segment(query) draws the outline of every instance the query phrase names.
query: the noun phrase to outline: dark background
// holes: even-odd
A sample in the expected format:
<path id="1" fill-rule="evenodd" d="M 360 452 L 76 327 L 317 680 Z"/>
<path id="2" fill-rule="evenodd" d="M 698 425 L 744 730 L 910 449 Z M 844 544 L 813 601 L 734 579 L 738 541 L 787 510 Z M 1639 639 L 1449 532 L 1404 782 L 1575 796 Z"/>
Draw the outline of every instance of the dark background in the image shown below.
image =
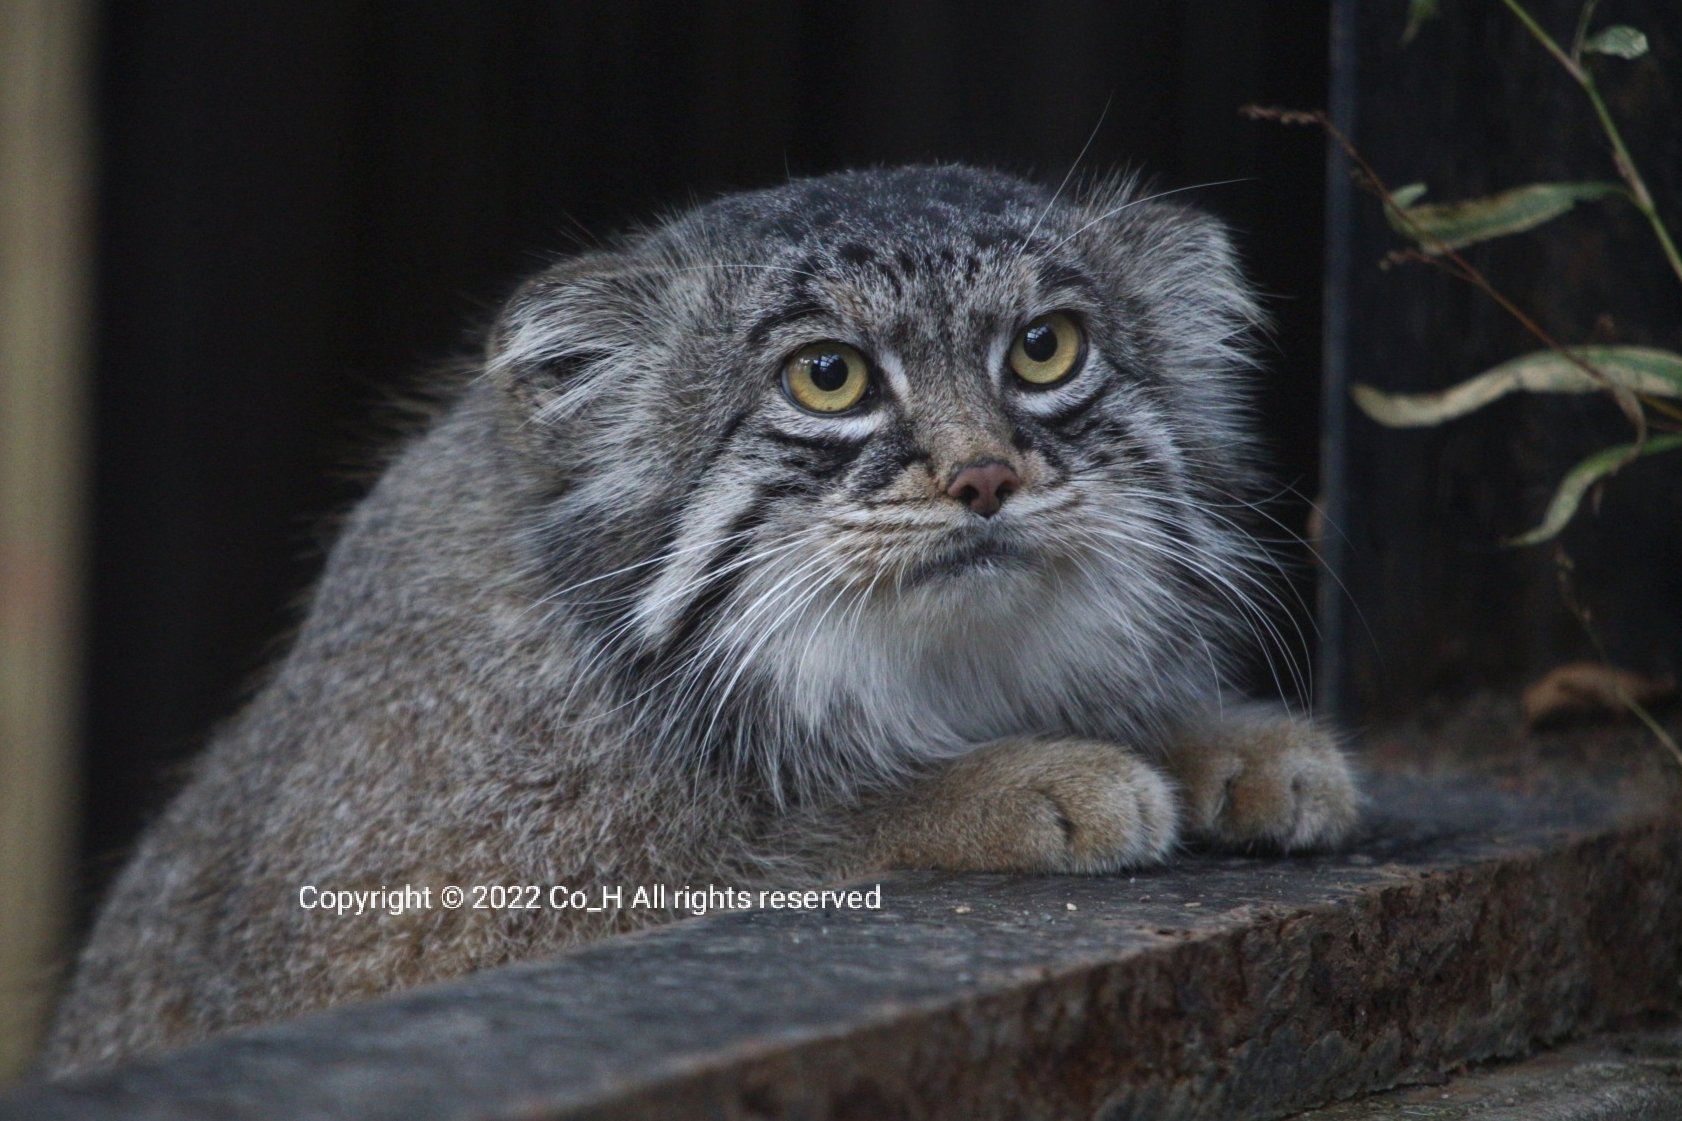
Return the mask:
<path id="1" fill-rule="evenodd" d="M 1517 395 L 1437 429 L 1386 430 L 1354 410 L 1343 391 L 1352 380 L 1406 392 L 1437 390 L 1541 346 L 1494 303 L 1462 282 L 1421 264 L 1381 272 L 1377 262 L 1397 244 L 1376 202 L 1334 175 L 1327 342 L 1330 513 L 1343 533 L 1327 536 L 1326 549 L 1343 582 L 1322 599 L 1322 628 L 1335 655 L 1321 676 L 1322 700 L 1361 722 L 1409 716 L 1426 700 L 1452 700 L 1482 689 L 1514 690 L 1568 660 L 1598 660 L 1600 652 L 1561 595 L 1555 568 L 1563 551 L 1599 642 L 1614 664 L 1674 682 L 1682 672 L 1682 452 L 1641 460 L 1619 472 L 1552 545 L 1512 550 L 1499 542 L 1536 526 L 1561 477 L 1581 458 L 1632 438 L 1631 427 L 1606 396 Z M 1406 49 L 1399 43 L 1400 4 L 1354 2 L 1337 5 L 1338 112 L 1347 132 L 1390 187 L 1423 181 L 1433 201 L 1475 198 L 1534 181 L 1616 180 L 1608 143 L 1584 94 L 1499 2 L 1446 3 Z M 1562 344 L 1623 342 L 1682 351 L 1682 288 L 1664 260 L 1645 218 L 1621 199 L 1584 206 L 1536 231 L 1471 247 L 1464 255 Z M 1673 0 L 1603 0 L 1592 25 L 1632 24 L 1648 36 L 1650 52 L 1642 59 L 1593 58 L 1590 67 L 1674 237 L 1682 230 L 1682 7 Z M 1526 7 L 1561 43 L 1570 44 L 1579 0 L 1526 0 Z"/>
<path id="2" fill-rule="evenodd" d="M 1232 221 L 1277 324 L 1264 405 L 1282 481 L 1310 494 L 1316 486 L 1324 164 L 1319 136 L 1240 119 L 1243 103 L 1324 104 L 1329 6 L 1319 2 L 865 3 L 331 3 L 126 0 L 101 12 L 96 480 L 86 722 L 84 858 L 91 896 L 210 731 L 277 650 L 319 563 L 328 521 L 366 485 L 360 468 L 389 437 L 394 400 L 434 365 L 473 348 L 476 328 L 523 273 L 604 233 L 714 193 L 857 165 L 942 160 L 989 164 L 1057 183 L 1092 136 L 1083 170 L 1143 167 L 1167 189 L 1238 178 L 1184 196 Z M 1307 507 L 1287 494 L 1276 512 L 1300 530 Z"/>
<path id="3" fill-rule="evenodd" d="M 1538 180 L 1612 178 L 1606 147 L 1583 97 L 1497 2 L 1449 3 L 1406 49 L 1399 41 L 1407 0 L 1105 0 L 1027 5 L 959 3 L 458 3 L 111 0 L 100 10 L 98 295 L 93 560 L 85 698 L 84 901 L 90 900 L 192 755 L 280 648 L 330 537 L 331 517 L 355 500 L 426 371 L 467 353 L 504 293 L 547 258 L 696 199 L 850 166 L 941 160 L 988 164 L 1056 184 L 1091 138 L 1082 171 L 1137 167 L 1232 223 L 1274 318 L 1263 418 L 1283 489 L 1272 513 L 1299 533 L 1317 491 L 1331 515 L 1321 548 L 1338 574 L 1320 586 L 1319 704 L 1359 726 L 1490 688 L 1510 690 L 1595 649 L 1558 595 L 1555 548 L 1509 551 L 1499 541 L 1534 524 L 1568 466 L 1629 432 L 1602 398 L 1516 398 L 1438 430 L 1384 431 L 1347 404 L 1351 381 L 1409 390 L 1438 389 L 1536 346 L 1484 297 L 1419 265 L 1381 273 L 1376 263 L 1395 243 L 1375 202 L 1352 188 L 1314 130 L 1248 122 L 1237 111 L 1247 102 L 1330 108 L 1391 186 L 1422 180 L 1439 201 Z M 1467 255 L 1560 339 L 1682 347 L 1682 298 L 1641 220 L 1627 205 L 1590 204 L 1539 233 L 1478 246 Z M 1674 455 L 1629 466 L 1561 541 L 1613 661 L 1662 678 L 1682 670 L 1682 476 Z M 1653 42 L 1646 59 L 1597 61 L 1595 70 L 1674 231 L 1682 221 L 1682 9 L 1671 0 L 1604 0 L 1595 24 L 1637 24 Z M 1578 0 L 1530 0 L 1529 7 L 1558 36 L 1569 37 Z M 1315 574 L 1299 549 L 1299 596 L 1312 600 Z"/>

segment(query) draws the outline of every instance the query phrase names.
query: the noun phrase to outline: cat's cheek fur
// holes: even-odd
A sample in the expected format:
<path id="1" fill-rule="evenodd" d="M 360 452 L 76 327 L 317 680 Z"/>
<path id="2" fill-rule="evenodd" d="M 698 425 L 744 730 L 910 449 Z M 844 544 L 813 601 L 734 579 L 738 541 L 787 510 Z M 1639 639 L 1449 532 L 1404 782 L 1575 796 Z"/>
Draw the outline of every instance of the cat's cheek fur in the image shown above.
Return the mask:
<path id="1" fill-rule="evenodd" d="M 1357 820 L 1359 798 L 1350 763 L 1331 733 L 1321 725 L 1272 705 L 1244 704 L 1191 723 L 1181 730 L 1166 750 L 1165 762 L 1179 787 L 1188 833 L 1195 839 L 1225 848 L 1296 851 L 1334 846 L 1346 838 Z"/>

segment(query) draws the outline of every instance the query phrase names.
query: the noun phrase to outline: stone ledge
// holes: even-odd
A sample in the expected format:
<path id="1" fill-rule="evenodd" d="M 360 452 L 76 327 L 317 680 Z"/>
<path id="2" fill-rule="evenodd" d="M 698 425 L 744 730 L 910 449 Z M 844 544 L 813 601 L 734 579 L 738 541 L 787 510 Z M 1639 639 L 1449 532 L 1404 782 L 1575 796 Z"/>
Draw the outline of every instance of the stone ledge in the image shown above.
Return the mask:
<path id="1" fill-rule="evenodd" d="M 1495 722 L 1380 740 L 1369 754 L 1371 803 L 1364 835 L 1345 852 L 1295 860 L 1191 855 L 1168 868 L 1116 879 L 901 875 L 885 880 L 881 912 L 748 912 L 687 921 L 534 963 L 250 1031 L 118 1070 L 0 1096 L 0 1119 L 335 1118 L 451 1119 L 666 1118 L 1272 1118 L 1398 1084 L 1433 1081 L 1466 1064 L 1520 1055 L 1636 1014 L 1682 1009 L 1682 839 L 1674 782 L 1649 743 L 1630 733 L 1520 740 Z"/>
<path id="2" fill-rule="evenodd" d="M 1662 1031 L 1629 1032 L 1562 1048 L 1530 1060 L 1471 1071 L 1440 1086 L 1412 1087 L 1297 1115 L 1295 1121 L 1545 1121 L 1682 1121 L 1682 1028 Z"/>

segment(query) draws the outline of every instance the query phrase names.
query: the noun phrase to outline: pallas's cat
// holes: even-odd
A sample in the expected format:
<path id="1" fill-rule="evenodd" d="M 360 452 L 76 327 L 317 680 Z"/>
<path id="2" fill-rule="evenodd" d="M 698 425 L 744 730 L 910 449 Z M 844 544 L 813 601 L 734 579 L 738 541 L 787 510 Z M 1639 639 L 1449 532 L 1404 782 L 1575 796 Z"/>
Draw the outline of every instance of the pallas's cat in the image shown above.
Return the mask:
<path id="1" fill-rule="evenodd" d="M 427 430 L 407 444 L 344 526 L 292 648 L 250 705 L 216 736 L 185 789 L 149 830 L 104 905 L 52 1035 L 47 1070 L 84 1068 L 246 1024 L 545 953 L 667 915 L 641 910 L 414 908 L 343 916 L 302 905 L 300 890 L 483 885 L 819 884 L 896 867 L 1100 874 L 1166 859 L 1181 839 L 1286 850 L 1335 842 L 1352 827 L 1357 796 L 1333 738 L 1306 719 L 1231 695 L 1231 668 L 1245 649 L 1265 558 L 1240 518 L 1258 493 L 1247 410 L 1254 303 L 1217 222 L 1116 181 L 1069 197 L 1002 175 L 953 166 L 837 174 L 722 199 L 544 271 L 515 292 L 488 335 L 481 365 Z"/>

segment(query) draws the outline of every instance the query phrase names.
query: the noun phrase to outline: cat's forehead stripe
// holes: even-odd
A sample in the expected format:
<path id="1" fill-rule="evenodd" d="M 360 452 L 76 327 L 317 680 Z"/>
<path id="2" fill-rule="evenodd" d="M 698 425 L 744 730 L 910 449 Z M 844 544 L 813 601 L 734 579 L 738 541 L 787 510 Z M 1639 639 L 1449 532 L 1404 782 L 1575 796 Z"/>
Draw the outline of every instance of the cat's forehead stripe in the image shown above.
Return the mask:
<path id="1" fill-rule="evenodd" d="M 755 312 L 744 333 L 750 346 L 763 346 L 775 331 L 802 321 L 829 318 L 850 322 L 880 319 L 871 309 L 872 300 L 906 301 L 906 283 L 912 284 L 917 306 L 903 309 L 903 319 L 928 327 L 932 303 L 942 313 L 932 318 L 933 331 L 942 337 L 980 337 L 1016 324 L 1005 322 L 1039 310 L 1033 302 L 1097 304 L 1103 299 L 1100 285 L 1071 261 L 1032 261 L 1010 271 L 1020 283 L 984 285 L 984 262 L 973 253 L 960 253 L 949 247 L 922 261 L 904 249 L 889 256 L 859 256 L 843 270 L 811 257 L 770 284 L 777 293 L 769 298 L 769 306 Z"/>
<path id="2" fill-rule="evenodd" d="M 806 320 L 820 318 L 831 314 L 830 309 L 820 302 L 810 290 L 801 289 L 789 294 L 785 300 L 758 315 L 749 326 L 746 333 L 747 342 L 754 346 L 763 346 L 774 331 Z"/>
<path id="3" fill-rule="evenodd" d="M 1041 291 L 1050 292 L 1061 290 L 1077 290 L 1090 299 L 1100 299 L 1101 291 L 1097 282 L 1072 262 L 1064 259 L 1036 259 L 1032 262 Z"/>

